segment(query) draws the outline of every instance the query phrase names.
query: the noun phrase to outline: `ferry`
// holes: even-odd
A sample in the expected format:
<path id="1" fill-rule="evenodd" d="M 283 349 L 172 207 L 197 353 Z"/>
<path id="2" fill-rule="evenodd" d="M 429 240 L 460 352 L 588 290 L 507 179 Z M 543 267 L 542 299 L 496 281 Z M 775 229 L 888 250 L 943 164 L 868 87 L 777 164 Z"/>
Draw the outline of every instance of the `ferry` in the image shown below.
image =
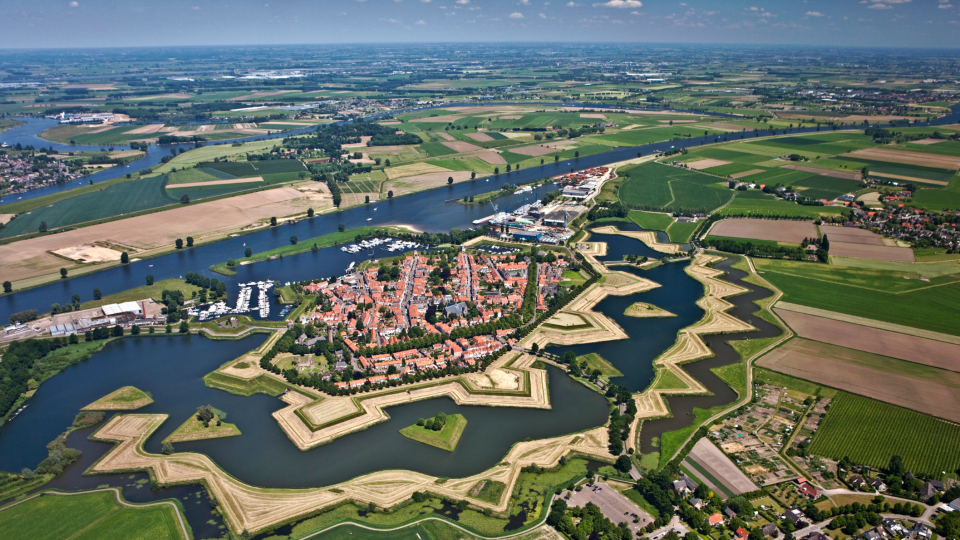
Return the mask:
<path id="1" fill-rule="evenodd" d="M 12 421 L 15 418 L 24 410 L 29 406 L 29 404 L 25 404 L 14 412 L 8 419 L 8 423 Z"/>
<path id="2" fill-rule="evenodd" d="M 366 222 L 367 221 L 372 221 L 372 218 L 367 218 Z"/>

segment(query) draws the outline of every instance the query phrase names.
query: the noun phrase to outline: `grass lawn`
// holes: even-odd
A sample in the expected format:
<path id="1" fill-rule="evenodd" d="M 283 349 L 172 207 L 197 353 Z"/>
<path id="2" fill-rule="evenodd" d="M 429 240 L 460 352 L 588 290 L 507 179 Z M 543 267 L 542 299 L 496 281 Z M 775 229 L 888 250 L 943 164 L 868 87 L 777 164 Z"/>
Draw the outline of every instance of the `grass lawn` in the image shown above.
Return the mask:
<path id="1" fill-rule="evenodd" d="M 746 384 L 746 367 L 743 361 L 714 368 L 710 370 L 737 392 L 740 397 L 744 396 L 747 391 Z"/>
<path id="2" fill-rule="evenodd" d="M 955 335 L 960 335 L 960 326 L 955 324 L 957 306 L 960 301 L 960 279 L 948 275 L 929 278 L 929 281 L 921 281 L 918 274 L 910 272 L 853 268 L 768 259 L 754 259 L 754 263 L 761 275 L 784 293 L 783 301 Z"/>
<path id="3" fill-rule="evenodd" d="M 53 204 L 53 203 L 88 193 L 97 192 L 106 187 L 121 183 L 133 181 L 136 177 L 132 178 L 123 177 L 107 180 L 91 185 L 85 185 L 26 200 L 13 202 L 0 206 L 0 213 L 17 214 Z"/>
<path id="4" fill-rule="evenodd" d="M 129 508 L 121 506 L 116 500 L 115 493 L 111 491 L 68 496 L 52 495 L 41 496 L 0 512 L 0 538 L 11 540 L 57 540 L 66 538 L 89 540 L 183 539 L 176 510 L 167 505 Z"/>
<path id="5" fill-rule="evenodd" d="M 190 299 L 195 291 L 199 294 L 201 288 L 187 283 L 183 280 L 174 278 L 160 281 L 155 281 L 153 285 L 146 285 L 123 291 L 102 297 L 100 300 L 92 300 L 81 303 L 81 309 L 87 309 L 110 304 L 141 300 L 148 298 L 152 298 L 158 301 L 162 300 L 162 292 L 165 290 L 178 290 L 183 292 L 185 299 Z"/>
<path id="6" fill-rule="evenodd" d="M 210 421 L 208 426 L 205 426 L 203 422 L 197 419 L 196 414 L 193 414 L 162 442 L 177 442 L 237 436 L 242 434 L 235 424 L 224 422 L 217 426 L 218 419 L 216 416 Z"/>
<path id="7" fill-rule="evenodd" d="M 785 216 L 792 217 L 805 217 L 813 219 L 824 216 L 838 215 L 842 213 L 841 207 L 821 206 L 803 206 L 789 201 L 741 198 L 739 193 L 736 198 L 728 205 L 718 212 L 721 215 L 747 215 L 759 217 Z"/>
<path id="8" fill-rule="evenodd" d="M 507 485 L 502 482 L 489 480 L 482 481 L 482 486 L 477 486 L 471 490 L 470 495 L 476 497 L 477 499 L 492 503 L 493 504 L 499 504 L 502 495 Z"/>
<path id="9" fill-rule="evenodd" d="M 254 254 L 250 257 L 234 258 L 236 265 L 246 262 L 254 262 L 263 261 L 275 256 L 280 257 L 294 255 L 310 251 L 315 244 L 318 249 L 341 244 L 352 243 L 357 235 L 380 234 L 387 236 L 399 232 L 409 232 L 409 230 L 401 227 L 387 226 L 366 226 L 347 230 L 343 232 L 337 232 L 309 239 L 302 239 L 296 244 L 289 244 L 270 250 Z M 225 275 L 235 275 L 235 271 L 224 262 L 210 267 L 212 271 Z"/>
<path id="10" fill-rule="evenodd" d="M 685 389 L 689 386 L 677 375 L 673 372 L 665 369 L 661 371 L 661 374 L 654 389 L 661 390 L 670 390 Z"/>
<path id="11" fill-rule="evenodd" d="M 595 370 L 599 370 L 604 378 L 610 379 L 612 377 L 622 377 L 623 373 L 621 372 L 600 355 L 596 353 L 587 353 L 589 354 L 577 357 L 577 361 L 582 364 L 582 363 L 586 362 L 586 371 L 591 372 Z"/>
<path id="12" fill-rule="evenodd" d="M 674 222 L 673 218 L 670 214 L 639 211 L 632 211 L 628 215 L 629 219 L 641 227 L 648 230 L 666 231 Z"/>
<path id="13" fill-rule="evenodd" d="M 690 237 L 699 226 L 699 222 L 674 222 L 666 231 L 671 242 L 680 243 L 685 243 L 689 241 Z"/>
<path id="14" fill-rule="evenodd" d="M 442 430 L 438 431 L 429 430 L 424 427 L 416 425 L 409 426 L 400 430 L 401 434 L 410 439 L 445 450 L 452 452 L 454 451 L 466 426 L 467 420 L 461 415 L 460 414 L 447 415 L 447 420 Z"/>
<path id="15" fill-rule="evenodd" d="M 806 394 L 811 395 L 828 398 L 832 398 L 836 396 L 838 391 L 818 384 L 775 372 L 761 368 L 754 368 L 754 381 L 757 383 L 783 387 Z"/>
<path id="16" fill-rule="evenodd" d="M 651 162 L 633 167 L 624 167 L 620 172 L 629 174 L 630 178 L 621 185 L 619 192 L 620 200 L 628 204 L 648 205 L 671 210 L 689 210 L 712 211 L 729 201 L 733 194 L 722 179 L 706 174 Z M 658 218 L 643 217 L 644 220 L 653 220 Z"/>

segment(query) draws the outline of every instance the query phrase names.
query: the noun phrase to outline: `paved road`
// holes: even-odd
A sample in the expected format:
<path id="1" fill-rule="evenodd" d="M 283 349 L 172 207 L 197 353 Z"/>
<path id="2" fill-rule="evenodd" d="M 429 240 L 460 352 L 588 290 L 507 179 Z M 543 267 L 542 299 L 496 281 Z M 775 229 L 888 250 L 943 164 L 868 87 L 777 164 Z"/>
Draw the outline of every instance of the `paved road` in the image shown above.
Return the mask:
<path id="1" fill-rule="evenodd" d="M 600 507 L 603 514 L 615 524 L 626 522 L 635 534 L 643 534 L 643 528 L 653 521 L 652 517 L 641 509 L 629 499 L 604 482 L 598 482 L 591 488 L 586 486 L 579 492 L 574 491 L 568 502 L 569 506 L 585 507 L 589 501 Z M 634 513 L 640 518 L 639 522 L 634 522 Z M 600 492 L 593 492 L 596 487 L 600 488 Z"/>

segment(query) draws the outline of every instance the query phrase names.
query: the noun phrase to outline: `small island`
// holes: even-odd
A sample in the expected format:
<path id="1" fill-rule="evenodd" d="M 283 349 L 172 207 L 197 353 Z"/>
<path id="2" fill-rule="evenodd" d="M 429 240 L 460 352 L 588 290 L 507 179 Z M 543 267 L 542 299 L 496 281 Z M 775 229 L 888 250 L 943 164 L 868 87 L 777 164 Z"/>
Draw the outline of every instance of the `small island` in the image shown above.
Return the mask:
<path id="1" fill-rule="evenodd" d="M 197 412 L 189 418 L 167 437 L 163 441 L 163 443 L 171 443 L 235 436 L 242 434 L 235 424 L 231 424 L 223 421 L 227 417 L 226 413 L 209 405 L 198 407 Z"/>
<path id="2" fill-rule="evenodd" d="M 147 393 L 132 386 L 125 386 L 105 396 L 82 408 L 82 410 L 91 411 L 122 410 L 134 410 L 153 403 L 152 397 Z"/>
<path id="3" fill-rule="evenodd" d="M 448 451 L 453 452 L 457 445 L 468 421 L 460 414 L 448 415 L 441 412 L 436 417 L 428 419 L 420 419 L 417 424 L 401 429 L 400 433 L 410 439 Z"/>
<path id="4" fill-rule="evenodd" d="M 651 304 L 636 302 L 628 307 L 624 312 L 624 315 L 628 316 L 641 318 L 654 317 L 675 317 L 676 315 Z"/>

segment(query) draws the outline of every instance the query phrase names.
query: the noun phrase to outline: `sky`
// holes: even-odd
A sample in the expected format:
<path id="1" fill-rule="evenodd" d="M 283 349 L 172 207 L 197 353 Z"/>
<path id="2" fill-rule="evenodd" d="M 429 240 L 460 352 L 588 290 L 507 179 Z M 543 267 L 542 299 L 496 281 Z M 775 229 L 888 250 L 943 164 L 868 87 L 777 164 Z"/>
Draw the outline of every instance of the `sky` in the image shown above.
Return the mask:
<path id="1" fill-rule="evenodd" d="M 775 2 L 744 0 L 439 0 L 0 0 L 0 48 L 61 48 L 187 45 L 218 45 L 439 42 L 567 42 L 789 44 L 839 46 L 960 48 L 960 0 L 782 0 Z"/>

